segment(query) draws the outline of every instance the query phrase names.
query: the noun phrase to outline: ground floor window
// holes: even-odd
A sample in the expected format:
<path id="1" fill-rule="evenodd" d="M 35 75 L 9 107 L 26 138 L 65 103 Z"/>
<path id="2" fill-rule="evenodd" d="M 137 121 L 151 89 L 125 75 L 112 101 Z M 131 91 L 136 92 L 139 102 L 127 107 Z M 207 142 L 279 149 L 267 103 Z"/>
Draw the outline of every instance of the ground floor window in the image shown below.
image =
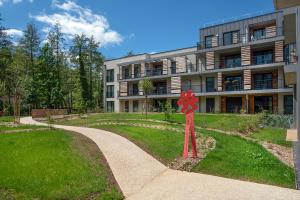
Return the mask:
<path id="1" fill-rule="evenodd" d="M 129 112 L 129 101 L 125 101 L 124 111 L 127 112 Z"/>
<path id="2" fill-rule="evenodd" d="M 241 111 L 242 107 L 242 97 L 227 97 L 226 100 L 226 111 L 229 113 L 239 113 Z"/>
<path id="3" fill-rule="evenodd" d="M 165 104 L 166 103 L 166 99 L 154 99 L 153 102 L 152 106 L 153 104 L 153 111 L 156 112 L 161 112 L 163 111 L 163 107 Z"/>
<path id="4" fill-rule="evenodd" d="M 178 99 L 172 99 L 171 101 L 171 105 L 174 110 L 177 111 L 178 111 L 178 104 L 177 103 Z"/>
<path id="5" fill-rule="evenodd" d="M 106 105 L 107 112 L 114 112 L 114 101 L 108 101 L 107 100 Z"/>
<path id="6" fill-rule="evenodd" d="M 284 98 L 284 114 L 293 114 L 293 95 L 285 95 Z"/>
<path id="7" fill-rule="evenodd" d="M 254 99 L 254 111 L 256 112 L 267 111 L 272 112 L 273 110 L 273 97 L 271 96 L 255 96 Z"/>
<path id="8" fill-rule="evenodd" d="M 138 112 L 139 105 L 139 101 L 133 101 L 133 112 Z"/>
<path id="9" fill-rule="evenodd" d="M 206 112 L 215 112 L 215 99 L 213 98 L 207 98 L 206 101 Z"/>

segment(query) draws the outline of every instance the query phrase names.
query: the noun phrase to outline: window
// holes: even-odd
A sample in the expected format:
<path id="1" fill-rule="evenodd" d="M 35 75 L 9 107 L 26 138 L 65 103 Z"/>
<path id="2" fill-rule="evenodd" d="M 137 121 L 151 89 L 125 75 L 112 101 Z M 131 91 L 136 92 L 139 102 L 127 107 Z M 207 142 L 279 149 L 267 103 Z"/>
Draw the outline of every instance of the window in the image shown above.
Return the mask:
<path id="1" fill-rule="evenodd" d="M 264 51 L 254 52 L 254 57 L 253 55 L 254 63 L 255 65 L 266 64 L 273 63 L 273 51 L 271 50 L 267 50 L 269 51 Z"/>
<path id="2" fill-rule="evenodd" d="M 125 72 L 124 76 L 125 74 L 125 79 L 129 79 L 130 77 L 130 73 L 129 68 L 125 68 Z"/>
<path id="3" fill-rule="evenodd" d="M 272 89 L 273 87 L 272 73 L 266 73 L 264 74 L 255 74 L 254 77 L 254 89 L 258 90 L 261 89 Z"/>
<path id="4" fill-rule="evenodd" d="M 231 32 L 227 32 L 223 34 L 223 43 L 224 47 L 226 45 L 236 44 L 238 42 L 239 32 L 240 31 L 233 31 Z"/>
<path id="5" fill-rule="evenodd" d="M 259 28 L 261 29 L 256 29 L 253 31 L 253 35 L 252 40 L 259 40 L 265 38 L 266 33 L 265 28 Z"/>
<path id="6" fill-rule="evenodd" d="M 133 91 L 132 91 L 134 96 L 140 95 L 139 94 L 139 88 L 138 84 L 133 84 L 132 87 Z"/>
<path id="7" fill-rule="evenodd" d="M 107 101 L 106 104 L 106 108 L 107 112 L 114 112 L 114 101 Z"/>
<path id="8" fill-rule="evenodd" d="M 142 66 L 138 65 L 134 65 L 134 78 L 139 78 L 140 76 L 140 67 Z"/>
<path id="9" fill-rule="evenodd" d="M 172 99 L 171 101 L 171 105 L 174 110 L 177 111 L 178 111 L 178 104 L 177 103 L 178 99 Z"/>
<path id="10" fill-rule="evenodd" d="M 111 70 L 107 70 L 106 73 L 106 82 L 113 82 L 114 80 L 114 71 L 112 68 Z"/>
<path id="11" fill-rule="evenodd" d="M 227 76 L 229 77 L 225 77 L 225 91 L 237 91 L 242 90 L 243 86 L 242 88 L 242 77 L 240 76 Z"/>
<path id="12" fill-rule="evenodd" d="M 255 96 L 254 99 L 254 111 L 256 112 L 260 112 L 265 110 L 266 111 L 272 112 L 273 108 L 273 97 L 271 96 Z"/>
<path id="13" fill-rule="evenodd" d="M 215 90 L 215 78 L 213 77 L 207 77 L 206 80 L 206 92 L 214 92 Z"/>
<path id="14" fill-rule="evenodd" d="M 129 101 L 125 101 L 124 111 L 127 112 L 129 112 Z"/>
<path id="15" fill-rule="evenodd" d="M 226 112 L 231 113 L 240 113 L 240 112 L 242 108 L 242 97 L 227 97 L 226 100 Z"/>
<path id="16" fill-rule="evenodd" d="M 207 98 L 206 101 L 206 112 L 214 112 L 215 110 L 215 99 L 213 98 Z"/>
<path id="17" fill-rule="evenodd" d="M 106 88 L 106 98 L 114 98 L 114 86 L 112 85 L 108 85 Z"/>
<path id="18" fill-rule="evenodd" d="M 212 47 L 212 43 L 213 35 L 209 35 L 211 36 L 206 36 L 205 39 L 205 48 L 211 48 Z"/>
<path id="19" fill-rule="evenodd" d="M 139 106 L 139 101 L 133 101 L 133 112 L 138 112 Z"/>
<path id="20" fill-rule="evenodd" d="M 284 98 L 284 114 L 293 114 L 293 95 L 285 95 Z"/>
<path id="21" fill-rule="evenodd" d="M 232 55 L 230 56 L 225 56 L 224 62 L 225 68 L 229 68 L 240 67 L 241 65 L 241 56 L 239 55 Z"/>
<path id="22" fill-rule="evenodd" d="M 176 61 L 171 61 L 171 74 L 176 74 Z"/>

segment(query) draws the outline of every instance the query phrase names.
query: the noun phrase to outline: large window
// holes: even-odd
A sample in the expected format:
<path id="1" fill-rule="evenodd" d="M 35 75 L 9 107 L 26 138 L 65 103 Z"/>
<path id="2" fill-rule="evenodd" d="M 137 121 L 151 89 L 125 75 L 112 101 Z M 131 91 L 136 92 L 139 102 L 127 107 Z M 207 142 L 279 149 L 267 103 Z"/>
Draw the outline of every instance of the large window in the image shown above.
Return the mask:
<path id="1" fill-rule="evenodd" d="M 229 45 L 234 44 L 238 42 L 239 32 L 240 31 L 233 31 L 231 32 L 227 32 L 223 34 L 223 43 L 224 47 L 225 45 Z"/>
<path id="2" fill-rule="evenodd" d="M 254 61 L 253 59 L 255 65 L 266 64 L 273 63 L 273 51 L 271 50 L 267 50 L 269 51 L 264 51 L 254 52 L 253 57 Z"/>
<path id="3" fill-rule="evenodd" d="M 206 112 L 215 112 L 215 99 L 213 98 L 206 98 Z"/>
<path id="4" fill-rule="evenodd" d="M 112 68 L 111 70 L 107 70 L 106 73 L 106 82 L 113 82 L 114 80 L 114 71 Z"/>
<path id="5" fill-rule="evenodd" d="M 107 101 L 106 104 L 106 108 L 107 112 L 114 112 L 114 101 Z"/>
<path id="6" fill-rule="evenodd" d="M 176 61 L 172 61 L 171 64 L 171 74 L 176 74 Z"/>
<path id="7" fill-rule="evenodd" d="M 171 101 L 171 105 L 174 110 L 177 111 L 178 111 L 178 107 L 179 108 L 177 103 L 178 99 L 172 99 Z"/>
<path id="8" fill-rule="evenodd" d="M 106 88 L 106 98 L 114 98 L 114 86 L 112 85 L 108 85 Z"/>
<path id="9" fill-rule="evenodd" d="M 136 64 L 135 66 L 134 64 L 134 78 L 139 78 L 140 76 L 140 71 L 141 65 Z"/>
<path id="10" fill-rule="evenodd" d="M 265 28 L 259 28 L 261 29 L 256 29 L 253 31 L 253 35 L 252 40 L 259 40 L 265 38 L 266 34 Z"/>
<path id="11" fill-rule="evenodd" d="M 124 69 L 124 75 L 125 79 L 127 79 L 131 78 L 130 71 L 128 67 Z"/>
<path id="12" fill-rule="evenodd" d="M 293 114 L 293 95 L 285 95 L 284 98 L 284 114 Z"/>
<path id="13" fill-rule="evenodd" d="M 254 111 L 256 112 L 260 112 L 265 110 L 266 111 L 272 112 L 273 108 L 273 97 L 271 96 L 255 96 L 254 99 Z"/>
<path id="14" fill-rule="evenodd" d="M 133 112 L 138 112 L 139 108 L 139 102 L 140 101 L 136 100 L 134 101 L 133 102 Z"/>
<path id="15" fill-rule="evenodd" d="M 227 76 L 229 77 L 225 77 L 225 90 L 228 91 L 238 91 L 242 90 L 243 86 L 242 85 L 242 77 L 240 76 Z"/>
<path id="16" fill-rule="evenodd" d="M 261 89 L 271 89 L 273 88 L 273 84 L 272 73 L 266 73 L 262 74 L 255 74 L 254 77 L 254 89 L 258 90 Z"/>
<path id="17" fill-rule="evenodd" d="M 239 55 L 232 55 L 230 56 L 225 56 L 224 62 L 225 68 L 229 68 L 240 67 L 241 65 L 241 56 Z"/>
<path id="18" fill-rule="evenodd" d="M 213 77 L 207 77 L 206 80 L 206 92 L 214 92 L 215 90 L 215 78 Z"/>
<path id="19" fill-rule="evenodd" d="M 212 47 L 212 43 L 213 35 L 209 35 L 211 36 L 206 36 L 205 39 L 205 48 L 211 48 Z"/>

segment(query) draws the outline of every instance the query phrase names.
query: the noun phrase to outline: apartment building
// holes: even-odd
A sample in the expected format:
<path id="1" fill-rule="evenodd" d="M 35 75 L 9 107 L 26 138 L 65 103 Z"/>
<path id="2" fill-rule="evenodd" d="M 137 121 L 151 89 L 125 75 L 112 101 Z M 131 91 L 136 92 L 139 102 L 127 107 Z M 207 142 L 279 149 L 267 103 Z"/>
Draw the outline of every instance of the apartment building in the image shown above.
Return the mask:
<path id="1" fill-rule="evenodd" d="M 161 111 L 161 105 L 168 101 L 177 110 L 177 101 L 182 91 L 192 90 L 199 99 L 199 112 L 246 113 L 254 113 L 264 110 L 277 113 L 292 114 L 300 113 L 297 105 L 297 92 L 296 88 L 299 66 L 298 62 L 300 43 L 299 35 L 300 31 L 299 1 L 294 0 L 274 0 L 275 11 L 271 13 L 204 27 L 199 30 L 199 41 L 195 47 L 185 48 L 152 54 L 143 54 L 106 61 L 105 79 L 105 95 L 104 102 L 107 112 L 142 112 L 148 105 L 148 110 L 155 112 Z M 148 95 L 149 104 L 145 105 L 145 97 L 140 83 L 146 78 L 153 82 L 154 90 Z"/>

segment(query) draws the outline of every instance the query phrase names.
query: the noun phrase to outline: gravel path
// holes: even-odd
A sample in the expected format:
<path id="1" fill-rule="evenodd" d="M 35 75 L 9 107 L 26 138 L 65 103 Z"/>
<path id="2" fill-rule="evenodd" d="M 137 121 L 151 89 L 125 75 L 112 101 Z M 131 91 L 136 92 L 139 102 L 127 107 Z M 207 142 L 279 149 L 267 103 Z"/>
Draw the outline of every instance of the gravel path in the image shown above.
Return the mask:
<path id="1" fill-rule="evenodd" d="M 125 197 L 129 200 L 183 200 L 181 199 L 196 200 L 202 199 L 211 200 L 215 200 L 219 199 L 226 200 L 246 200 L 251 199 L 258 200 L 262 199 L 291 200 L 300 200 L 300 191 L 273 186 L 254 183 L 201 174 L 178 171 L 169 169 L 131 142 L 120 136 L 110 132 L 98 129 L 58 125 L 52 125 L 55 127 L 80 133 L 92 139 L 98 146 L 105 156 L 112 171 Z M 29 124 L 46 125 L 35 121 L 29 117 L 20 119 L 22 124 Z"/>

